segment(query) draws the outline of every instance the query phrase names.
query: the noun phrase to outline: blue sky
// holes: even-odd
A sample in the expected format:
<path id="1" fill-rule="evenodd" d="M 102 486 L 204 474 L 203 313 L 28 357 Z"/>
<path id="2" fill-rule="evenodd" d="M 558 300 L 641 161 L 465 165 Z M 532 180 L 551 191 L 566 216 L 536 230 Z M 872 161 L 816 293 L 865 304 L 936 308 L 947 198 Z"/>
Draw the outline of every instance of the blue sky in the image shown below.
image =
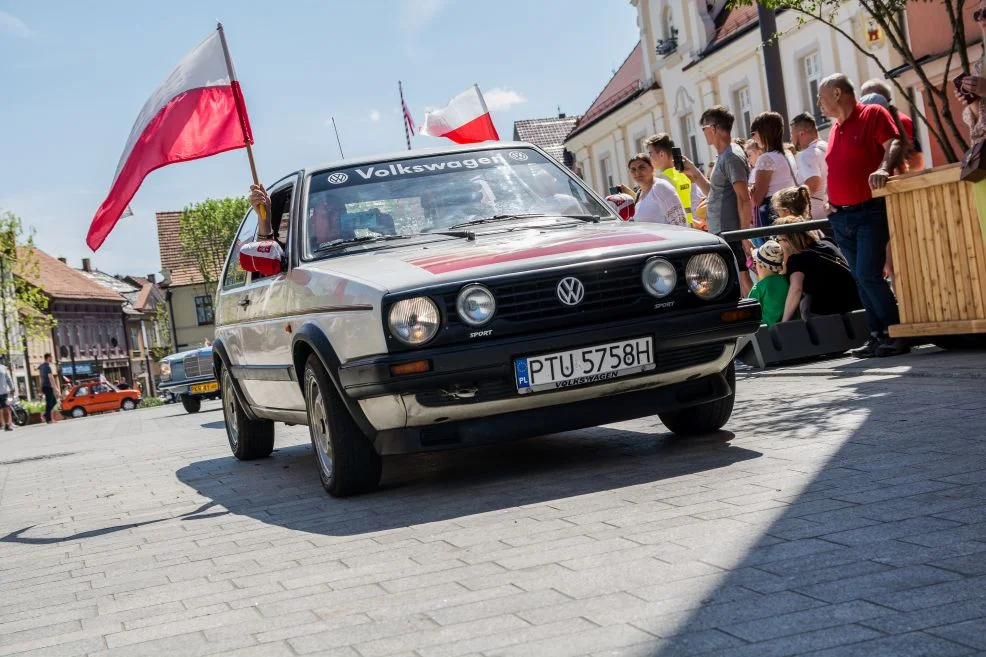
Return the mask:
<path id="1" fill-rule="evenodd" d="M 68 257 L 74 266 L 91 253 L 83 241 L 92 217 L 107 192 L 129 131 L 143 103 L 184 55 L 214 29 L 216 18 L 223 22 L 250 113 L 260 178 L 267 183 L 294 169 L 338 158 L 330 117 L 336 118 L 345 154 L 349 157 L 405 149 L 396 82 L 403 80 L 406 100 L 419 124 L 426 108 L 439 106 L 475 82 L 482 88 L 502 139 L 510 139 L 514 120 L 555 115 L 558 104 L 569 115 L 584 111 L 638 40 L 635 11 L 627 0 L 298 0 L 290 3 L 174 0 L 166 3 L 102 0 L 90 3 L 71 1 L 0 0 L 0 209 L 11 210 L 37 229 L 36 243 L 52 255 Z M 93 259 L 94 265 L 110 273 L 146 274 L 160 270 L 154 211 L 175 210 L 205 198 L 245 194 L 251 180 L 245 153 L 241 150 L 165 168 L 148 175 L 132 203 L 135 216 L 122 220 Z M 444 140 L 418 136 L 411 140 L 415 147 L 440 145 Z"/>

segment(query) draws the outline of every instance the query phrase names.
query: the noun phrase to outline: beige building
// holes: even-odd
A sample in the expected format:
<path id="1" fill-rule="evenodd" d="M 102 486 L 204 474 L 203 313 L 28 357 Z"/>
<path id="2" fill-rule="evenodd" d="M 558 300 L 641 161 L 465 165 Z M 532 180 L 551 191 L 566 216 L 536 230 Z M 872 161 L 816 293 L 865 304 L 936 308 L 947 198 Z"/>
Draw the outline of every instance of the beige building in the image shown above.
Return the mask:
<path id="1" fill-rule="evenodd" d="M 212 342 L 214 335 L 213 290 L 207 289 L 194 258 L 183 249 L 179 235 L 181 212 L 158 212 L 156 216 L 161 264 L 165 277 L 160 286 L 169 305 L 171 328 L 176 350 L 180 351 L 203 346 L 206 341 Z"/>
<path id="2" fill-rule="evenodd" d="M 668 132 L 686 155 L 698 164 L 709 164 L 714 154 L 701 135 L 698 121 L 703 111 L 716 104 L 729 106 L 737 118 L 733 136 L 749 136 L 752 119 L 769 108 L 765 69 L 756 7 L 726 8 L 726 0 L 630 0 L 637 10 L 640 40 L 564 141 L 587 182 L 598 192 L 605 193 L 612 184 L 630 184 L 625 164 L 634 153 L 643 151 L 642 141 L 655 132 Z M 805 111 L 815 114 L 825 135 L 828 127 L 814 103 L 819 82 L 827 75 L 843 71 L 858 83 L 881 75 L 876 65 L 831 27 L 816 21 L 801 24 L 795 11 L 786 11 L 776 17 L 788 118 Z M 885 40 L 871 41 L 867 36 L 868 24 L 856 0 L 848 0 L 839 15 L 839 26 L 891 68 L 898 64 Z"/>

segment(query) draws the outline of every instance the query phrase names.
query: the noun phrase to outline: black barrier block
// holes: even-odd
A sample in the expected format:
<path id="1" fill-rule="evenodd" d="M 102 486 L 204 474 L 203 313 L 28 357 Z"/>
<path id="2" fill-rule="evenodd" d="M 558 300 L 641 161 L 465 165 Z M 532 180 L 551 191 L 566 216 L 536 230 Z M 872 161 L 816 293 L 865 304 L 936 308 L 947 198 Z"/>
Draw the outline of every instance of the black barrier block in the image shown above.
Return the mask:
<path id="1" fill-rule="evenodd" d="M 816 346 L 811 342 L 806 323 L 802 320 L 792 320 L 785 322 L 781 322 L 771 327 L 772 336 L 779 350 L 782 360 L 795 360 L 817 355 L 819 352 Z"/>
<path id="2" fill-rule="evenodd" d="M 807 323 L 807 329 L 811 340 L 819 354 L 837 354 L 847 351 L 853 346 L 846 328 L 846 324 L 841 315 L 818 315 L 810 317 Z"/>
<path id="3" fill-rule="evenodd" d="M 852 349 L 863 345 L 869 336 L 869 328 L 867 318 L 867 314 L 865 310 L 857 310 L 842 316 Z"/>

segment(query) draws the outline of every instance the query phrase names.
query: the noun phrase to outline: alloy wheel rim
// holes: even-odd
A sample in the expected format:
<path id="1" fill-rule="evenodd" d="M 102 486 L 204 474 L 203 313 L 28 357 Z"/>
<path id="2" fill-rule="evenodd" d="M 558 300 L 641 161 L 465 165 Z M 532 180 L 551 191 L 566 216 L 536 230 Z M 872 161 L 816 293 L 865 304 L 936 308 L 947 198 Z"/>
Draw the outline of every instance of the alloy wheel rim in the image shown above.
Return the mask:
<path id="1" fill-rule="evenodd" d="M 310 382 L 308 389 L 308 405 L 310 416 L 310 428 L 317 457 L 324 476 L 328 479 L 332 477 L 334 469 L 334 461 L 327 418 L 323 395 L 314 377 Z"/>
<path id="2" fill-rule="evenodd" d="M 72 416 L 77 418 L 81 417 L 85 414 L 84 413 L 81 408 L 76 408 L 72 410 Z"/>
<path id="3" fill-rule="evenodd" d="M 224 371 L 223 378 L 223 387 L 224 393 L 222 397 L 223 402 L 224 418 L 230 443 L 235 450 L 238 445 L 238 425 L 237 425 L 235 393 L 233 391 L 229 373 Z"/>

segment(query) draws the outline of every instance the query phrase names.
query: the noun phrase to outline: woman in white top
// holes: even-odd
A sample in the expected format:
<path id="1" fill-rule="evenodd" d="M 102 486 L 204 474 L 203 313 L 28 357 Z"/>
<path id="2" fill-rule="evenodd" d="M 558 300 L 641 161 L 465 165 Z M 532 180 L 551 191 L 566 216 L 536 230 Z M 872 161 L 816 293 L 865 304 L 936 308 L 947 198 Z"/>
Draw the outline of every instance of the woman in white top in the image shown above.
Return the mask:
<path id="1" fill-rule="evenodd" d="M 796 177 L 796 164 L 793 157 L 786 151 L 783 138 L 784 121 L 780 114 L 773 112 L 765 112 L 756 117 L 751 126 L 752 135 L 763 151 L 757 159 L 753 169 L 755 175 L 751 195 L 754 207 L 760 209 L 761 225 L 767 226 L 774 222 L 770 203 L 771 196 L 780 190 L 797 186 Z"/>
<path id="2" fill-rule="evenodd" d="M 685 211 L 674 185 L 662 174 L 656 174 L 648 155 L 640 153 L 629 159 L 628 168 L 631 179 L 640 187 L 633 218 L 634 222 L 659 223 L 686 226 L 687 222 Z"/>

